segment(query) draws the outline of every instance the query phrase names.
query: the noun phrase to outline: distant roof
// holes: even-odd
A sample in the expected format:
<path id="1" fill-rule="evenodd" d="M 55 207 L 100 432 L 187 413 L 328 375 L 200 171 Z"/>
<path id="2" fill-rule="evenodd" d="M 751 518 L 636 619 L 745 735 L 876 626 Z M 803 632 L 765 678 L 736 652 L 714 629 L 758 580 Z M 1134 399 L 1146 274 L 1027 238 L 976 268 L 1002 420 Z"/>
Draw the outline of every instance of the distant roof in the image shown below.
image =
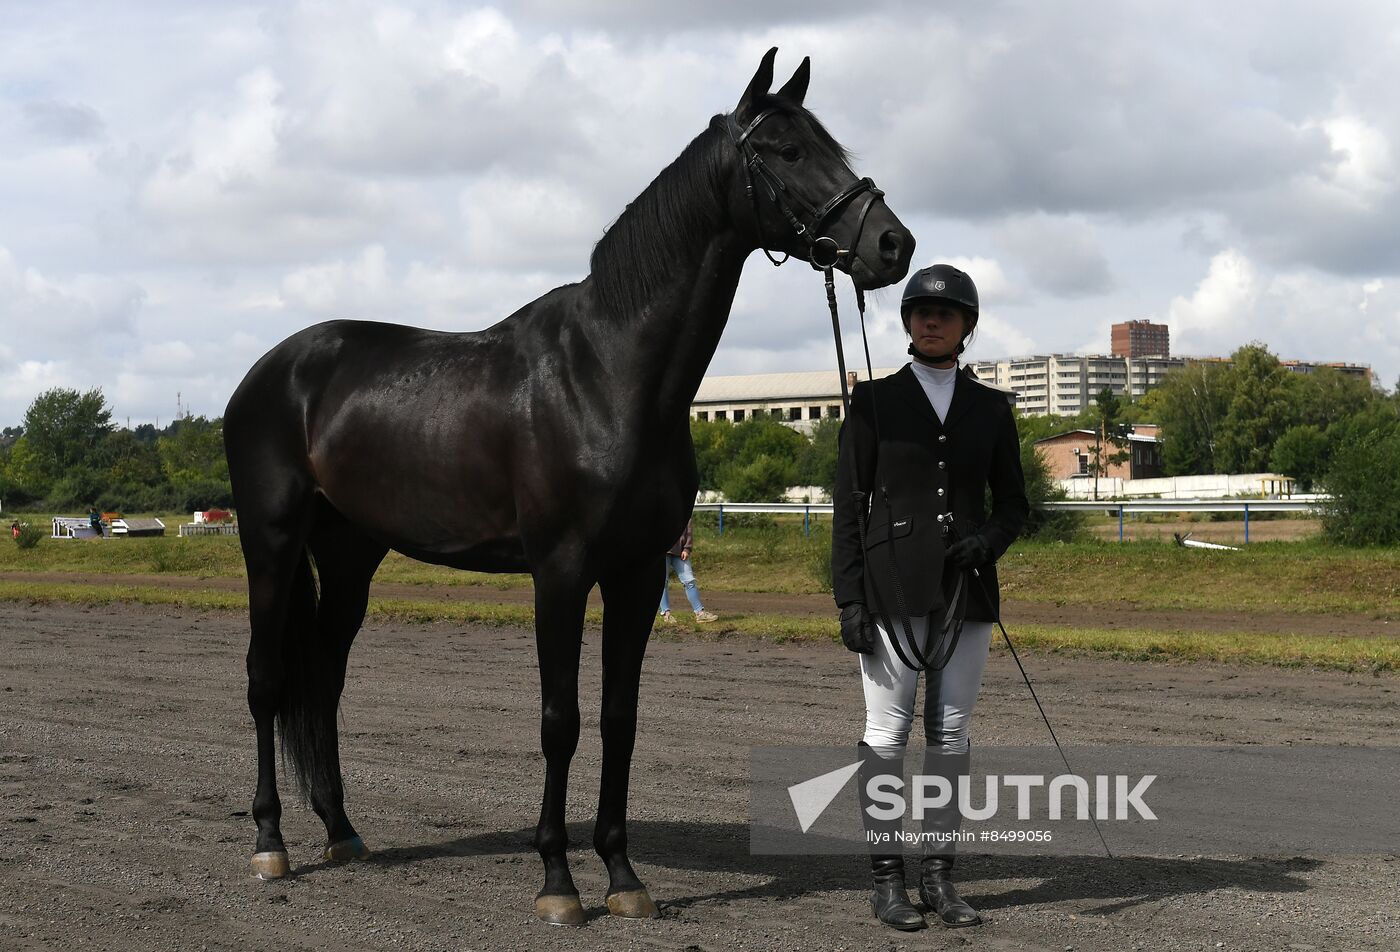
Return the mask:
<path id="1" fill-rule="evenodd" d="M 1076 435 L 1085 435 L 1092 437 L 1097 435 L 1095 430 L 1089 429 L 1069 429 L 1038 440 L 1033 442 L 1037 444 Z M 1147 434 L 1129 433 L 1126 438 L 1130 441 L 1156 443 L 1162 442 L 1160 437 Z M 1157 428 L 1158 424 L 1136 424 L 1140 426 Z"/>
<path id="2" fill-rule="evenodd" d="M 757 401 L 803 400 L 820 398 L 825 399 L 841 394 L 841 383 L 838 371 L 832 368 L 819 371 L 720 376 L 708 376 L 703 379 L 694 399 L 694 404 Z M 875 378 L 882 378 L 898 371 L 899 367 L 887 368 L 875 368 Z M 857 371 L 859 380 L 867 380 L 869 376 L 863 367 Z"/>
<path id="3" fill-rule="evenodd" d="M 1078 434 L 1084 434 L 1090 436 L 1095 436 L 1095 431 L 1088 429 L 1071 429 L 1034 441 L 1037 444 Z"/>

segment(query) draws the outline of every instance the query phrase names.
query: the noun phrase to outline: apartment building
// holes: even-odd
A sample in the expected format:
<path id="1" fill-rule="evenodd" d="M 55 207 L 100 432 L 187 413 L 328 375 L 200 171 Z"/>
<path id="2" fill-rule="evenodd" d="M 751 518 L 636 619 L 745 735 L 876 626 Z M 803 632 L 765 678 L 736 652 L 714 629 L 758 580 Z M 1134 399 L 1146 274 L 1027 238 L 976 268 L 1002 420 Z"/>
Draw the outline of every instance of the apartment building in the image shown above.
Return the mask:
<path id="1" fill-rule="evenodd" d="M 1129 358 L 1103 355 L 1052 354 L 993 361 L 980 361 L 972 364 L 974 372 L 982 380 L 1017 393 L 1017 406 L 1024 415 L 1072 415 L 1090 405 L 1105 387 L 1118 396 L 1137 398 L 1156 385 L 1169 370 L 1184 365 L 1185 359 L 1160 357 Z"/>
<path id="2" fill-rule="evenodd" d="M 1114 356 L 1134 358 L 1147 357 L 1170 357 L 1169 331 L 1167 325 L 1153 323 L 1146 320 L 1132 320 L 1111 324 L 1111 352 Z"/>

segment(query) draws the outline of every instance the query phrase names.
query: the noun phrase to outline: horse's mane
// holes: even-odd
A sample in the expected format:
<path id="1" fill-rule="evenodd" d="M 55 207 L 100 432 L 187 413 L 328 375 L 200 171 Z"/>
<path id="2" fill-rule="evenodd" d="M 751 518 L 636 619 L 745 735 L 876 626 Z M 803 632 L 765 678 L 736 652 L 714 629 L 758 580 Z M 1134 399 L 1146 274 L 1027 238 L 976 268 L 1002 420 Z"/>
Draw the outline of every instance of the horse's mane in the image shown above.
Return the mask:
<path id="1" fill-rule="evenodd" d="M 627 206 L 594 246 L 590 261 L 592 286 L 605 310 L 616 315 L 638 313 L 673 272 L 675 259 L 699 252 L 718 228 L 724 212 L 721 189 L 727 168 L 739 156 L 724 128 L 724 115 L 719 115 Z M 760 99 L 755 108 L 776 108 L 786 115 L 801 115 L 809 122 L 816 143 L 849 164 L 851 156 L 810 112 L 771 94 Z"/>

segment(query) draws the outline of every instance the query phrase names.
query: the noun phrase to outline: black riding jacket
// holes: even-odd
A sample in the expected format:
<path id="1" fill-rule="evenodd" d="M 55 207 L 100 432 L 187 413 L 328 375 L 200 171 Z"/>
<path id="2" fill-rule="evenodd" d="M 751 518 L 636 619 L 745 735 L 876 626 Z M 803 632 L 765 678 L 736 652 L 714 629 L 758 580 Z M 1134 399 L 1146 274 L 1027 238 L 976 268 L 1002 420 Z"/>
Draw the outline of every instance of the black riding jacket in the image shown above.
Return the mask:
<path id="1" fill-rule="evenodd" d="M 970 576 L 966 620 L 994 622 L 1000 608 L 995 564 L 1023 528 L 1028 512 L 1015 420 L 1004 392 L 979 382 L 967 367 L 957 375 L 945 422 L 941 422 L 909 365 L 889 377 L 858 383 L 852 392 L 850 414 L 842 426 L 834 508 L 832 555 L 833 593 L 838 606 L 862 601 L 873 612 L 882 604 L 897 626 L 899 609 L 891 576 L 891 536 L 906 611 L 911 618 L 942 610 L 951 594 L 944 570 L 944 551 L 954 538 L 980 533 L 990 545 L 993 560 L 978 569 L 983 585 Z M 854 489 L 867 493 L 867 551 L 861 551 Z M 989 514 L 984 501 L 988 486 L 993 500 Z M 878 445 L 872 401 L 878 406 Z"/>

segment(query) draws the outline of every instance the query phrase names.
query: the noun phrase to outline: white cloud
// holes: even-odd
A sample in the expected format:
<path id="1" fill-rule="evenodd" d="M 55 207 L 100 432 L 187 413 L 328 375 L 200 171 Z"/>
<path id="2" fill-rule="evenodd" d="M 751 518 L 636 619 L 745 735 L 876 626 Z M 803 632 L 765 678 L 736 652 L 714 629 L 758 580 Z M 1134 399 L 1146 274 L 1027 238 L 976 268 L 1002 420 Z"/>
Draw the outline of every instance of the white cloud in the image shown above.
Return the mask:
<path id="1" fill-rule="evenodd" d="M 66 281 L 51 279 L 33 267 L 22 267 L 7 248 L 0 247 L 0 327 L 4 328 L 9 348 L 34 356 L 50 357 L 62 351 L 81 347 L 86 337 L 130 333 L 134 319 L 143 302 L 144 291 L 124 279 L 95 275 L 81 275 Z"/>
<path id="2" fill-rule="evenodd" d="M 1252 315 L 1261 291 L 1260 280 L 1253 264 L 1237 250 L 1229 249 L 1218 254 L 1211 260 L 1208 272 L 1189 298 L 1178 296 L 1170 304 L 1165 318 L 1171 330 L 1173 351 L 1204 355 L 1227 352 L 1248 341 L 1247 317 Z"/>

